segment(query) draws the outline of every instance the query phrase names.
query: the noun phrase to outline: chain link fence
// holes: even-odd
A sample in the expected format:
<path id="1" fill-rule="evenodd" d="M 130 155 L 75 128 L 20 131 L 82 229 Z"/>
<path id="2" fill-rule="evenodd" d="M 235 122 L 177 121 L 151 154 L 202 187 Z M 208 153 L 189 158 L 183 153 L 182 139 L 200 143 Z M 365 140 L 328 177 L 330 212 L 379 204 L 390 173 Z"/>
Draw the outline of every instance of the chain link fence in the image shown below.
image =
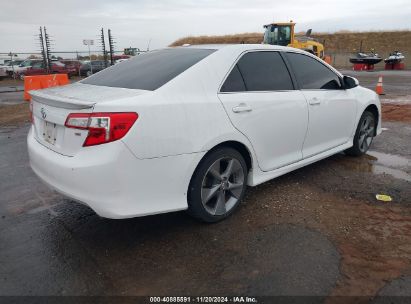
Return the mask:
<path id="1" fill-rule="evenodd" d="M 80 51 L 74 50 L 76 51 L 51 51 L 52 59 L 57 59 L 55 60 L 61 59 L 84 60 L 90 60 L 89 51 Z M 8 52 L 0 52 L 0 58 L 4 60 L 8 61 L 12 59 L 15 60 L 17 59 L 40 58 L 42 57 L 42 53 L 37 51 L 33 52 L 17 52 L 12 51 Z M 103 60 L 104 56 L 101 50 L 91 50 L 91 60 Z M 116 55 L 123 55 L 125 51 L 114 51 L 113 54 Z M 137 49 L 134 55 L 136 55 L 145 52 Z"/>
<path id="2" fill-rule="evenodd" d="M 86 62 L 95 61 L 103 62 L 105 67 L 110 66 L 110 60 L 108 60 L 109 51 L 105 57 L 102 50 L 93 50 L 81 51 L 74 50 L 74 51 L 50 51 L 51 61 L 57 61 L 63 60 L 71 61 L 72 65 L 74 60 L 79 62 L 75 64 L 78 70 L 78 76 L 80 76 L 80 66 Z M 11 61 L 16 61 L 15 65 L 8 66 L 4 72 L 4 70 L 0 71 L 0 77 L 3 78 L 6 76 L 14 78 L 19 78 L 18 66 L 23 60 L 32 59 L 39 60 L 43 59 L 42 53 L 37 51 L 33 52 L 17 52 L 12 51 L 10 52 L 0 52 L 0 66 L 5 65 Z M 120 51 L 113 51 L 114 60 L 127 58 L 145 52 L 140 50 L 137 48 L 131 48 Z M 132 53 L 124 52 L 127 50 L 132 50 Z"/>

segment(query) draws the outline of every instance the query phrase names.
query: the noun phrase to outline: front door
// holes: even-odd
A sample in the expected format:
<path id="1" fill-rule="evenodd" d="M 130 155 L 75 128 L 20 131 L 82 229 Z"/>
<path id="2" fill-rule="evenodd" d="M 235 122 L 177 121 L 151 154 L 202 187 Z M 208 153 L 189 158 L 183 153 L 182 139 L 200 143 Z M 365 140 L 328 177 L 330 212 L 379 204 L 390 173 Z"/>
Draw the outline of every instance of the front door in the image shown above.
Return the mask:
<path id="1" fill-rule="evenodd" d="M 306 158 L 333 148 L 348 142 L 355 126 L 356 108 L 356 100 L 354 94 L 351 90 L 343 90 L 340 77 L 330 69 L 318 60 L 307 55 L 295 53 L 287 53 L 287 58 L 299 83 L 302 92 L 306 98 L 309 110 L 309 121 L 307 134 L 303 148 L 303 157 Z"/>

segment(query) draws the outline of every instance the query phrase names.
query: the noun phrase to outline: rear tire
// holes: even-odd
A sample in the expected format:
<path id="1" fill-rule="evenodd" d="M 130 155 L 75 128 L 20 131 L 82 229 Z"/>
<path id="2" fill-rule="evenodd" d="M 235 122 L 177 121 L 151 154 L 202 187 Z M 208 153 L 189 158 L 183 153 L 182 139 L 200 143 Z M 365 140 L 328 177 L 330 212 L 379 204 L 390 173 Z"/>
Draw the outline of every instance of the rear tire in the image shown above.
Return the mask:
<path id="1" fill-rule="evenodd" d="M 376 131 L 376 118 L 372 112 L 366 111 L 362 114 L 354 137 L 353 146 L 345 151 L 346 154 L 352 156 L 361 156 L 367 152 L 371 144 Z"/>
<path id="2" fill-rule="evenodd" d="M 198 166 L 193 175 L 188 190 L 188 213 L 199 220 L 210 223 L 220 221 L 231 215 L 238 207 L 244 195 L 246 187 L 248 169 L 244 159 L 238 151 L 228 148 L 220 148 L 210 152 L 203 159 Z"/>

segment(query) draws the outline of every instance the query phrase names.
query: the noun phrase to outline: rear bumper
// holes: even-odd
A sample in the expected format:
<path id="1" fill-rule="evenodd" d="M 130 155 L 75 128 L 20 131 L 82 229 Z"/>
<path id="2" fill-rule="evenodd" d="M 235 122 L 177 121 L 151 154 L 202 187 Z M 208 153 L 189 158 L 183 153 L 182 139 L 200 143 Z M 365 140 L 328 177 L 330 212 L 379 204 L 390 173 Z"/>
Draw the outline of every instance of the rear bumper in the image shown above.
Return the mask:
<path id="1" fill-rule="evenodd" d="M 110 218 L 126 218 L 187 209 L 187 199 L 186 195 L 191 175 L 203 154 L 198 153 L 142 160 L 135 157 L 122 141 L 118 141 L 103 145 L 85 148 L 72 157 L 64 156 L 44 147 L 34 137 L 31 129 L 27 139 L 30 164 L 34 172 L 50 187 L 66 196 L 89 206 L 100 216 Z"/>

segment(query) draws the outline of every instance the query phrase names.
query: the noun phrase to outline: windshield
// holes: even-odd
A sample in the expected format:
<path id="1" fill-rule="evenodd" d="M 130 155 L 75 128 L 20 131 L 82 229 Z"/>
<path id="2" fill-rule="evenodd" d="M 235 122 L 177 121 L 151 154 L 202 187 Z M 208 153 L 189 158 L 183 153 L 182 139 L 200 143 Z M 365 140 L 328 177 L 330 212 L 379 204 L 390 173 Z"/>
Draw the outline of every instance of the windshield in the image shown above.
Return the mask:
<path id="1" fill-rule="evenodd" d="M 117 64 L 83 80 L 81 83 L 94 85 L 134 89 L 149 90 L 155 90 L 168 82 L 215 51 L 216 50 L 189 48 L 171 48 L 148 52 L 144 54 L 138 55 L 126 61 Z"/>
<path id="2" fill-rule="evenodd" d="M 20 65 L 20 67 L 27 67 L 32 65 L 32 61 L 30 60 L 25 60 L 27 61 L 23 61 Z"/>
<path id="3" fill-rule="evenodd" d="M 35 68 L 44 68 L 43 62 L 34 62 L 32 65 L 33 70 Z"/>
<path id="4" fill-rule="evenodd" d="M 268 25 L 266 28 L 264 35 L 264 43 L 266 44 L 277 45 L 286 46 L 290 44 L 291 42 L 291 26 L 287 25 Z"/>
<path id="5" fill-rule="evenodd" d="M 18 65 L 22 63 L 24 61 L 21 60 L 17 60 L 19 61 L 14 61 L 9 63 L 10 66 L 14 65 Z"/>

